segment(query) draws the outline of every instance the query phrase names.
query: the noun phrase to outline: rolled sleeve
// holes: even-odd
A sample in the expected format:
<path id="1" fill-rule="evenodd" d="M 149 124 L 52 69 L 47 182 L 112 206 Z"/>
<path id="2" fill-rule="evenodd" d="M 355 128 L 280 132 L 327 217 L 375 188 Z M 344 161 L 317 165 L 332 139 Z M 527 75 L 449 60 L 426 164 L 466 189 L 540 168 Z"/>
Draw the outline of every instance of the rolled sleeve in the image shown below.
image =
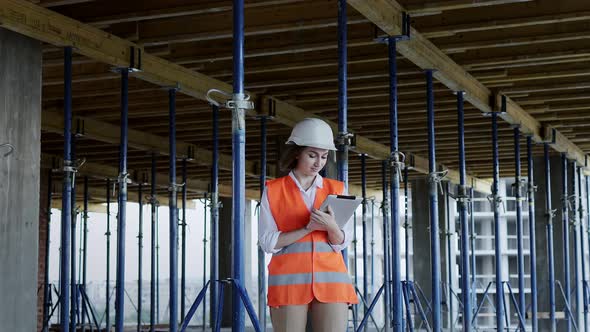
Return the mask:
<path id="1" fill-rule="evenodd" d="M 260 214 L 258 224 L 258 244 L 264 252 L 272 254 L 278 252 L 283 248 L 276 249 L 275 247 L 278 241 L 279 235 L 281 234 L 271 213 L 266 188 L 265 188 L 261 199 Z"/>

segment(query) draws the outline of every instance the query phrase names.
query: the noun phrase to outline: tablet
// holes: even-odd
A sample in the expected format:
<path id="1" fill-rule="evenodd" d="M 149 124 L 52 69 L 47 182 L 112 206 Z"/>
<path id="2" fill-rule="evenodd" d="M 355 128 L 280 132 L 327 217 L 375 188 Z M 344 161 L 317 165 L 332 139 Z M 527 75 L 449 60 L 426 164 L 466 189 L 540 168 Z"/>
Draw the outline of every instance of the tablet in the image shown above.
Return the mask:
<path id="1" fill-rule="evenodd" d="M 362 203 L 362 198 L 357 198 L 356 196 L 334 195 L 328 195 L 320 207 L 319 210 L 327 212 L 327 206 L 330 206 L 335 215 L 335 220 L 339 227 L 343 228 L 353 215 L 358 206 Z"/>

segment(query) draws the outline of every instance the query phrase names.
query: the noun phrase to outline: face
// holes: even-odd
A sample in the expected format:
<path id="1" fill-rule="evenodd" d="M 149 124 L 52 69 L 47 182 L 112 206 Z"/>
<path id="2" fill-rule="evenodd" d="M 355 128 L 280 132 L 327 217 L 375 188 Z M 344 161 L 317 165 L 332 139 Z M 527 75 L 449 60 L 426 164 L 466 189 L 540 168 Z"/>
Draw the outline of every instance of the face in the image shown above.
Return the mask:
<path id="1" fill-rule="evenodd" d="M 326 149 L 322 149 L 310 147 L 305 147 L 301 152 L 297 158 L 297 163 L 296 170 L 301 173 L 308 176 L 313 176 L 317 175 L 320 170 L 324 167 L 327 161 L 328 153 L 329 151 Z"/>

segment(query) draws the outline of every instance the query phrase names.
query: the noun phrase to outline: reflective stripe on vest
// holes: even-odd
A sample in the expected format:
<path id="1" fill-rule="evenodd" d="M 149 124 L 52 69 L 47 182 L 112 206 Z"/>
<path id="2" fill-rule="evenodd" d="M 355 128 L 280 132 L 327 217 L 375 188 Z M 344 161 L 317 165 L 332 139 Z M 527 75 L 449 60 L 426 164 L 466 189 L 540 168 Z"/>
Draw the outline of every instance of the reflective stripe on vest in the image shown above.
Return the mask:
<path id="1" fill-rule="evenodd" d="M 303 273 L 293 274 L 275 275 L 269 276 L 268 281 L 268 286 L 280 286 L 300 284 L 308 284 L 313 282 L 318 283 L 351 283 L 351 279 L 348 273 L 332 272 L 314 272 L 312 281 L 312 273 Z"/>

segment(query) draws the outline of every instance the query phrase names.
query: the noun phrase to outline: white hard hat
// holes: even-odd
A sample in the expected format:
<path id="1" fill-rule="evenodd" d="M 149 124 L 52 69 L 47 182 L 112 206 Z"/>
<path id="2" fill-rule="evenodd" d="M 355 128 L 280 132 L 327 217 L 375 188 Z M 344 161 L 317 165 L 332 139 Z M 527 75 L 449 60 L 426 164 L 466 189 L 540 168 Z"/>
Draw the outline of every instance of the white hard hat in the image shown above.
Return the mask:
<path id="1" fill-rule="evenodd" d="M 337 150 L 334 144 L 333 133 L 331 127 L 323 120 L 315 118 L 306 118 L 295 125 L 289 138 L 286 144 L 295 144 L 299 146 L 306 146 L 330 150 Z"/>

